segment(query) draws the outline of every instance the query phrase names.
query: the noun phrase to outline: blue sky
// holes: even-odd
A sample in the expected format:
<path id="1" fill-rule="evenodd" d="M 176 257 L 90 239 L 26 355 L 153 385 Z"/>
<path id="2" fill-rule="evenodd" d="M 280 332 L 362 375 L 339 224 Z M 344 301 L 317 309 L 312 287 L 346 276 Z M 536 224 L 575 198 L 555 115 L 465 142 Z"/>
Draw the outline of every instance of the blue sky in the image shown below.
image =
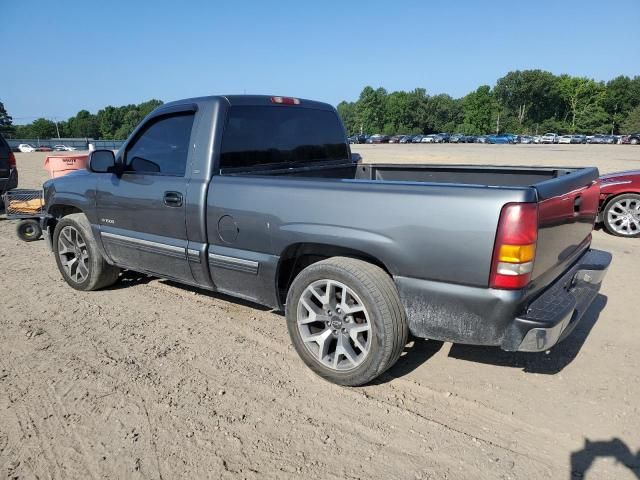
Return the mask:
<path id="1" fill-rule="evenodd" d="M 224 1 L 59 1 L 0 0 L 0 26 L 4 47 L 1 51 L 4 67 L 0 79 L 0 99 L 17 123 L 26 123 L 39 116 L 66 118 L 85 108 L 93 112 L 107 105 L 138 103 L 155 97 L 166 101 L 193 96 L 226 93 L 258 93 L 298 96 L 337 104 L 341 99 L 355 100 L 364 85 L 383 86 L 390 91 L 424 86 L 430 94 L 443 92 L 459 97 L 481 84 L 493 85 L 498 77 L 513 69 L 536 68 L 605 80 L 621 74 L 640 75 L 640 35 L 638 0 L 598 1 L 431 1 L 268 1 L 246 0 Z"/>

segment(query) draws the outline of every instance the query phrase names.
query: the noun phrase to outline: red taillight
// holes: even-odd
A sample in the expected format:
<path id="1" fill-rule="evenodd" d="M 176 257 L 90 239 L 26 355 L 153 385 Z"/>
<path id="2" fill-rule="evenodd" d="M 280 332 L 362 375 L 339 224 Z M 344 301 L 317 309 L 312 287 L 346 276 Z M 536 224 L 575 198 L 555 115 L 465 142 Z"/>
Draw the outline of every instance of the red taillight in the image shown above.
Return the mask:
<path id="1" fill-rule="evenodd" d="M 10 151 L 9 154 L 8 158 L 8 162 L 9 168 L 16 168 L 16 161 L 14 153 Z"/>
<path id="2" fill-rule="evenodd" d="M 494 249 L 490 279 L 489 283 L 491 288 L 506 289 L 519 289 L 525 287 L 530 281 L 533 268 L 538 229 L 538 208 L 536 203 L 512 203 L 504 206 L 501 212 Z"/>
<path id="3" fill-rule="evenodd" d="M 298 105 L 301 103 L 299 99 L 290 97 L 273 96 L 275 97 L 271 97 L 271 102 L 273 103 L 287 105 Z"/>

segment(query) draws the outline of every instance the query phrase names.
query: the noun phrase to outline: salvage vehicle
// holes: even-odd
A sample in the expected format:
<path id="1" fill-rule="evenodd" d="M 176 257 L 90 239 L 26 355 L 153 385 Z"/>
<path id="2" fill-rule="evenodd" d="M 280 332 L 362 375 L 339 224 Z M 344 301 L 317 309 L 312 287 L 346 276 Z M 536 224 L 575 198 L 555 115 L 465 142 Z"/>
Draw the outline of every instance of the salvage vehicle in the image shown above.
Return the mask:
<path id="1" fill-rule="evenodd" d="M 545 351 L 570 334 L 596 296 L 612 256 L 590 248 L 599 195 L 597 168 L 560 168 L 430 165 L 364 164 L 353 161 L 345 131 L 333 106 L 297 97 L 239 96 L 202 97 L 172 102 L 158 107 L 141 122 L 117 153 L 99 149 L 90 154 L 88 168 L 44 183 L 46 217 L 42 220 L 61 275 L 72 288 L 88 291 L 115 284 L 123 268 L 226 294 L 284 311 L 291 340 L 302 360 L 321 377 L 341 385 L 362 385 L 381 375 L 398 360 L 411 334 L 418 337 L 470 344 L 499 346 L 506 351 Z"/>
<path id="2" fill-rule="evenodd" d="M 56 151 L 76 151 L 76 149 L 77 148 L 68 146 L 61 144 L 57 145 L 54 145 L 53 150 Z"/>
<path id="3" fill-rule="evenodd" d="M 636 145 L 640 144 L 640 133 L 637 133 L 628 135 L 622 137 L 621 142 L 623 144 L 627 144 Z"/>
<path id="4" fill-rule="evenodd" d="M 493 144 L 512 144 L 516 143 L 516 136 L 512 134 L 493 134 L 495 135 L 490 135 L 486 137 L 486 143 Z"/>
<path id="5" fill-rule="evenodd" d="M 367 140 L 367 144 L 368 143 L 376 144 L 389 143 L 390 139 L 391 138 L 387 135 L 378 134 L 374 134 Z"/>
<path id="6" fill-rule="evenodd" d="M 596 134 L 587 140 L 587 143 L 592 144 L 613 144 L 617 142 L 616 138 L 612 135 L 610 135 Z"/>
<path id="7" fill-rule="evenodd" d="M 29 153 L 34 152 L 36 151 L 35 147 L 29 144 L 19 144 L 18 146 L 18 150 L 23 153 Z"/>
<path id="8" fill-rule="evenodd" d="M 600 210 L 597 223 L 602 223 L 605 229 L 613 235 L 624 237 L 640 237 L 640 170 L 607 174 L 600 177 Z"/>
<path id="9" fill-rule="evenodd" d="M 357 134 L 350 137 L 349 138 L 349 143 L 354 144 L 362 144 L 366 143 L 367 137 L 366 135 L 362 134 Z"/>

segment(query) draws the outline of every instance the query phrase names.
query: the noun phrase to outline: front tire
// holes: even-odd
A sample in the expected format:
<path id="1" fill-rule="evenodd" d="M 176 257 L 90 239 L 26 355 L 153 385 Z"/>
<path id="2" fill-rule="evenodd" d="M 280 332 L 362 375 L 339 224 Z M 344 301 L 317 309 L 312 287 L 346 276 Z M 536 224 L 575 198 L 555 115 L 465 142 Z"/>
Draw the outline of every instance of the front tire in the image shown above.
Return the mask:
<path id="1" fill-rule="evenodd" d="M 408 331 L 406 316 L 395 285 L 389 275 L 379 267 L 361 260 L 344 257 L 334 257 L 313 264 L 303 270 L 294 280 L 287 295 L 286 314 L 289 335 L 297 352 L 308 367 L 322 378 L 339 385 L 354 386 L 366 384 L 395 364 L 407 343 Z"/>
<path id="2" fill-rule="evenodd" d="M 637 145 L 639 142 L 639 140 L 635 138 L 634 138 L 630 140 L 630 144 L 633 145 Z"/>
<path id="3" fill-rule="evenodd" d="M 85 215 L 80 213 L 66 216 L 61 219 L 55 227 L 52 244 L 58 267 L 65 281 L 75 290 L 88 291 L 97 290 L 111 285 L 117 281 L 120 272 L 119 268 L 108 264 L 100 252 L 91 230 L 90 224 Z"/>
<path id="4" fill-rule="evenodd" d="M 623 237 L 632 238 L 640 236 L 640 195 L 636 194 L 621 194 L 608 201 L 603 213 L 603 220 L 605 228 L 608 232 L 614 235 Z"/>

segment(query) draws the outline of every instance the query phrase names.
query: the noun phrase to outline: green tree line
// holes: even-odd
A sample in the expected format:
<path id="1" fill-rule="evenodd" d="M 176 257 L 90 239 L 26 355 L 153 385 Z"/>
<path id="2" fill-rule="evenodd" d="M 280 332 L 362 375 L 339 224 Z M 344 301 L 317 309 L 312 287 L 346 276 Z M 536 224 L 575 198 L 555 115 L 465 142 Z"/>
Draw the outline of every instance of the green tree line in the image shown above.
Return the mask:
<path id="1" fill-rule="evenodd" d="M 82 110 L 68 120 L 55 122 L 46 118 L 39 118 L 26 125 L 14 125 L 11 118 L 5 110 L 4 106 L 0 101 L 0 132 L 8 138 L 46 139 L 59 137 L 64 138 L 87 138 L 113 140 L 125 139 L 143 118 L 154 109 L 164 102 L 154 99 L 136 105 L 132 104 L 118 107 L 108 106 L 94 114 L 86 110 Z"/>
<path id="2" fill-rule="evenodd" d="M 420 134 L 443 132 L 458 132 L 468 134 L 486 134 L 498 131 L 521 134 L 544 133 L 550 131 L 561 133 L 634 133 L 640 131 L 640 77 L 619 76 L 606 82 L 563 74 L 559 75 L 540 70 L 516 70 L 498 79 L 495 86 L 483 85 L 461 98 L 454 98 L 447 94 L 428 95 L 425 89 L 417 88 L 411 91 L 396 91 L 389 93 L 383 88 L 365 87 L 356 102 L 340 102 L 337 109 L 349 133 Z"/>
<path id="3" fill-rule="evenodd" d="M 349 133 L 374 133 L 397 134 L 445 132 L 459 132 L 467 134 L 483 134 L 495 132 L 526 133 L 532 134 L 553 131 L 559 133 L 634 133 L 640 131 L 640 77 L 619 76 L 606 82 L 563 74 L 559 75 L 540 70 L 515 70 L 498 79 L 495 86 L 483 85 L 460 99 L 446 94 L 429 95 L 425 89 L 417 88 L 409 92 L 402 91 L 388 92 L 383 88 L 365 87 L 356 102 L 342 102 L 336 107 Z M 63 137 L 106 139 L 125 139 L 146 114 L 163 103 L 158 100 L 151 100 L 137 105 L 109 106 L 93 114 L 84 109 L 65 121 L 55 122 L 50 119 L 40 118 L 26 125 L 15 125 L 0 102 L 0 132 L 10 138 L 48 138 Z"/>

